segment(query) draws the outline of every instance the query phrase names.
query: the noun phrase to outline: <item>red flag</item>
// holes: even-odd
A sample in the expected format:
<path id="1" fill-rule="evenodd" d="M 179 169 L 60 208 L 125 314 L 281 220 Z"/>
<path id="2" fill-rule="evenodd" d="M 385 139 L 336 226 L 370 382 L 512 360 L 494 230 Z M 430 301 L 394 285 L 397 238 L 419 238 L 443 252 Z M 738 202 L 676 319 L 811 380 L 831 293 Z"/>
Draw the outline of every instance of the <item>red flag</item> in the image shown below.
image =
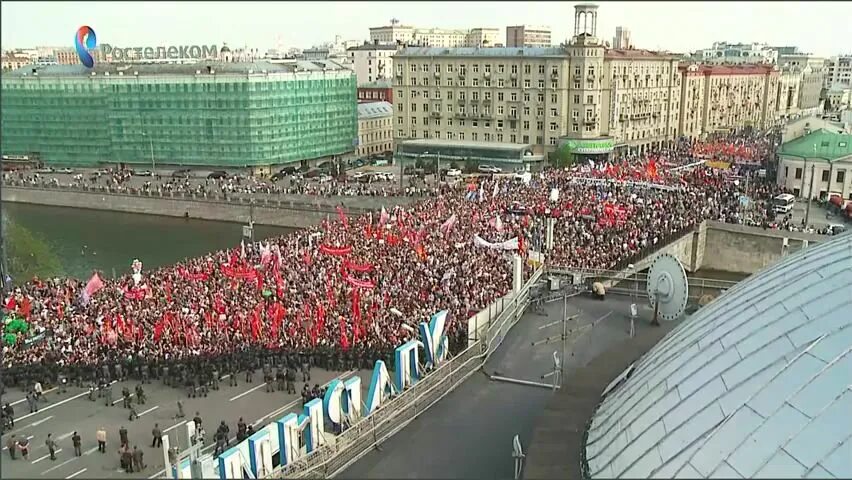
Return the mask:
<path id="1" fill-rule="evenodd" d="M 327 297 L 329 304 L 331 308 L 335 308 L 336 302 L 334 291 L 332 285 L 330 273 L 327 279 L 326 285 L 327 293 Z"/>
<path id="2" fill-rule="evenodd" d="M 253 339 L 257 340 L 260 335 L 260 323 L 261 325 L 260 314 L 256 307 L 252 314 L 251 322 L 250 326 Z M 258 307 L 263 307 L 259 303 Z"/>
<path id="3" fill-rule="evenodd" d="M 325 312 L 324 308 L 322 304 L 318 302 L 316 309 L 316 325 L 319 332 L 323 331 L 325 326 Z"/>
<path id="4" fill-rule="evenodd" d="M 257 285 L 258 290 L 262 292 L 264 284 L 264 279 L 262 274 L 256 270 L 255 270 Z"/>
<path id="5" fill-rule="evenodd" d="M 348 219 L 345 214 L 341 206 L 337 206 L 336 209 L 340 220 L 345 228 L 348 228 L 349 224 L 348 223 Z"/>
<path id="6" fill-rule="evenodd" d="M 10 311 L 14 311 L 16 309 L 17 303 L 16 299 L 14 297 L 10 297 L 5 306 L 6 309 Z"/>
<path id="7" fill-rule="evenodd" d="M 340 342 L 341 348 L 344 351 L 348 351 L 349 347 L 349 342 L 346 331 L 345 324 L 343 317 L 339 317 Z"/>
<path id="8" fill-rule="evenodd" d="M 92 297 L 95 293 L 104 287 L 103 281 L 102 281 L 97 273 L 94 273 L 90 279 L 87 283 L 84 289 L 84 298 L 88 299 Z"/>
<path id="9" fill-rule="evenodd" d="M 30 315 L 32 306 L 29 297 L 24 297 L 24 298 L 21 303 L 21 313 L 27 320 Z"/>

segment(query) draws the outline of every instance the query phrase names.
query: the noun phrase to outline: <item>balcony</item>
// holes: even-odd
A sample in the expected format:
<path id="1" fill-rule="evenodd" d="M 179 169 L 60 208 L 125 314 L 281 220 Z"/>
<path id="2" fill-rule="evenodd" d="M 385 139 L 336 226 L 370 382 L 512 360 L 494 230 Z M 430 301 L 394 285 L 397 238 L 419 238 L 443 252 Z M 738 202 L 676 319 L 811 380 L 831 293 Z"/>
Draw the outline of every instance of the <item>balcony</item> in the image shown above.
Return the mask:
<path id="1" fill-rule="evenodd" d="M 434 73 L 434 77 L 440 77 L 441 75 L 441 73 L 437 71 L 435 72 Z"/>
<path id="2" fill-rule="evenodd" d="M 465 118 L 467 117 L 467 113 L 465 112 L 458 112 L 454 115 L 458 118 Z"/>
<path id="3" fill-rule="evenodd" d="M 484 75 L 484 78 L 489 79 L 491 78 L 491 74 L 490 72 L 486 72 L 482 75 Z"/>
<path id="4" fill-rule="evenodd" d="M 596 116 L 592 116 L 594 117 L 587 117 L 583 119 L 583 123 L 586 125 L 593 125 L 597 123 L 598 121 L 598 117 Z"/>
<path id="5" fill-rule="evenodd" d="M 576 81 L 580 81 L 582 79 L 582 75 L 580 74 L 575 73 L 572 78 Z"/>
<path id="6" fill-rule="evenodd" d="M 441 117 L 442 115 L 442 113 L 438 111 L 433 111 L 429 114 L 433 117 Z"/>
<path id="7" fill-rule="evenodd" d="M 488 98 L 486 98 L 481 101 L 485 104 L 490 104 L 492 103 L 492 99 Z"/>
<path id="8" fill-rule="evenodd" d="M 470 103 L 476 103 L 480 102 L 479 98 L 471 98 L 470 101 Z"/>
<path id="9" fill-rule="evenodd" d="M 518 119 L 518 114 L 515 112 L 511 112 L 508 114 L 508 118 L 513 119 Z"/>
<path id="10" fill-rule="evenodd" d="M 456 101 L 461 105 L 465 104 L 466 100 L 464 98 L 460 98 Z"/>
<path id="11" fill-rule="evenodd" d="M 518 78 L 518 74 L 516 73 L 511 73 L 510 76 L 511 79 L 516 79 Z"/>
<path id="12" fill-rule="evenodd" d="M 551 76 L 552 79 L 557 79 L 559 77 L 559 73 L 557 72 L 551 72 L 550 76 Z"/>

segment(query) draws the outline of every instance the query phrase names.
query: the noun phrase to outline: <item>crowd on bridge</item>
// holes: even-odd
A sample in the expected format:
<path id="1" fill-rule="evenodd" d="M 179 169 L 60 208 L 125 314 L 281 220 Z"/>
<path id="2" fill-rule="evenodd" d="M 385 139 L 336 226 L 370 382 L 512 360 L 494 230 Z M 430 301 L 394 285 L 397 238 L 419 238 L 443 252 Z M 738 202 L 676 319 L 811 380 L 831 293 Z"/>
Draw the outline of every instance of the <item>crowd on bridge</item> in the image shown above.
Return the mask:
<path id="1" fill-rule="evenodd" d="M 768 227 L 771 219 L 764 203 L 777 189 L 754 178 L 748 187 L 753 206 L 743 210 L 740 197 L 746 191 L 741 172 L 694 166 L 676 172 L 675 167 L 693 165 L 695 144 L 678 143 L 673 147 L 603 163 L 545 170 L 526 179 L 488 177 L 441 187 L 413 204 L 351 218 L 338 206 L 338 217 L 290 235 L 240 245 L 149 271 L 134 261 L 133 272 L 111 280 L 96 272 L 90 279 L 33 279 L 17 287 L 3 299 L 6 315 L 24 320 L 29 326 L 29 340 L 21 336 L 4 346 L 5 378 L 20 379 L 64 373 L 80 376 L 96 375 L 100 366 L 121 363 L 193 368 L 213 362 L 219 372 L 255 366 L 264 358 L 277 357 L 293 365 L 303 361 L 322 366 L 368 365 L 382 357 L 392 366 L 391 350 L 416 334 L 418 324 L 440 310 L 448 310 L 447 332 L 452 352 L 467 346 L 467 319 L 511 290 L 511 252 L 527 258 L 544 248 L 547 217 L 556 218 L 552 251 L 546 252 L 548 264 L 570 268 L 616 269 L 706 219 Z M 750 145 L 741 135 L 730 140 Z"/>

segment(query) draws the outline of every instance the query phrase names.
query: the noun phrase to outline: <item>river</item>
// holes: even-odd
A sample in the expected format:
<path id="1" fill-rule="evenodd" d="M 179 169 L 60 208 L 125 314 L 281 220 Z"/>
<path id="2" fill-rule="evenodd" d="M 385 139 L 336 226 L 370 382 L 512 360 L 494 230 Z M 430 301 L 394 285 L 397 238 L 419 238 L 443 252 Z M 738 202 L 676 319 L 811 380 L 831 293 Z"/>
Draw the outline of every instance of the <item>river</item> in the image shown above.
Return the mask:
<path id="1" fill-rule="evenodd" d="M 129 273 L 131 263 L 135 257 L 143 262 L 143 269 L 151 269 L 210 252 L 239 245 L 243 226 L 235 223 L 100 211 L 3 202 L 2 209 L 13 220 L 47 241 L 58 255 L 66 274 L 78 278 L 87 278 L 94 269 L 102 270 L 106 276 L 112 276 L 114 270 L 117 275 Z M 268 226 L 255 226 L 255 239 L 262 239 L 292 232 L 293 229 Z"/>

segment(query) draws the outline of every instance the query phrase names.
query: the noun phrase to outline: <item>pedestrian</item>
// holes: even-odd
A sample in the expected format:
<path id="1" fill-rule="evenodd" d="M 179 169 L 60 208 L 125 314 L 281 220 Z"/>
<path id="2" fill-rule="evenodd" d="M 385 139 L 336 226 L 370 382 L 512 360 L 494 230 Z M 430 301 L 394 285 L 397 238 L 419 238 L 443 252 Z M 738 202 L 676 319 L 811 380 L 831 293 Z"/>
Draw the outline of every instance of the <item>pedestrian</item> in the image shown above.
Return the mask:
<path id="1" fill-rule="evenodd" d="M 26 397 L 29 407 L 30 413 L 38 413 L 38 400 L 34 392 L 30 391 Z"/>
<path id="2" fill-rule="evenodd" d="M 3 410 L 5 415 L 8 419 L 10 423 L 10 427 L 14 428 L 14 410 L 10 403 L 7 402 Z"/>
<path id="3" fill-rule="evenodd" d="M 220 453 L 224 452 L 225 446 L 225 440 L 224 433 L 221 429 L 216 432 L 215 437 L 215 442 L 214 457 L 218 456 Z"/>
<path id="4" fill-rule="evenodd" d="M 11 459 L 13 460 L 17 459 L 15 455 L 17 447 L 17 440 L 15 439 L 16 435 L 12 433 L 10 437 L 6 442 L 6 446 L 9 452 Z"/>
<path id="5" fill-rule="evenodd" d="M 121 456 L 121 461 L 127 473 L 134 473 L 133 466 L 133 462 L 132 453 L 129 446 L 123 446 L 119 452 Z"/>
<path id="6" fill-rule="evenodd" d="M 134 421 L 137 417 L 138 419 L 138 415 L 134 406 L 131 403 L 130 410 L 131 410 L 129 414 L 129 421 Z"/>
<path id="7" fill-rule="evenodd" d="M 101 426 L 96 432 L 96 439 L 98 443 L 98 451 L 105 454 L 107 435 L 105 429 Z"/>
<path id="8" fill-rule="evenodd" d="M 43 390 L 42 386 L 40 382 L 36 381 L 34 385 L 34 389 L 33 390 L 35 394 L 36 398 L 36 400 L 41 400 L 42 394 L 43 396 Z"/>
<path id="9" fill-rule="evenodd" d="M 138 472 L 144 469 L 145 467 L 143 460 L 143 451 L 134 446 L 132 454 L 132 459 L 134 468 Z"/>
<path id="10" fill-rule="evenodd" d="M 193 419 L 194 424 L 195 422 L 195 427 L 197 431 L 201 426 L 202 422 L 202 417 L 201 419 L 200 414 L 197 410 Z"/>
<path id="11" fill-rule="evenodd" d="M 162 448 L 162 432 L 156 422 L 152 430 L 152 434 L 153 438 L 152 443 L 152 448 Z"/>
<path id="12" fill-rule="evenodd" d="M 18 442 L 18 448 L 20 449 L 21 455 L 25 460 L 28 460 L 29 442 L 29 441 L 26 437 L 22 437 Z"/>
<path id="13" fill-rule="evenodd" d="M 74 451 L 74 455 L 78 457 L 82 455 L 81 448 L 81 438 L 79 434 L 75 431 L 72 436 L 72 440 Z"/>
<path id="14" fill-rule="evenodd" d="M 183 405 L 181 400 L 177 400 L 177 404 L 178 412 L 175 418 L 175 419 L 180 418 L 184 418 L 185 414 L 183 409 Z"/>
<path id="15" fill-rule="evenodd" d="M 127 446 L 129 442 L 128 439 L 128 434 L 127 429 L 123 426 L 122 425 L 119 431 L 120 443 L 121 447 Z"/>
<path id="16" fill-rule="evenodd" d="M 113 402 L 112 401 L 112 389 L 111 384 L 107 383 L 104 388 L 105 400 L 105 406 L 111 406 Z"/>
<path id="17" fill-rule="evenodd" d="M 56 447 L 56 443 L 52 437 L 52 433 L 49 433 L 45 441 L 45 445 L 48 449 L 50 456 L 50 460 L 55 461 L 56 459 L 55 453 Z"/>

